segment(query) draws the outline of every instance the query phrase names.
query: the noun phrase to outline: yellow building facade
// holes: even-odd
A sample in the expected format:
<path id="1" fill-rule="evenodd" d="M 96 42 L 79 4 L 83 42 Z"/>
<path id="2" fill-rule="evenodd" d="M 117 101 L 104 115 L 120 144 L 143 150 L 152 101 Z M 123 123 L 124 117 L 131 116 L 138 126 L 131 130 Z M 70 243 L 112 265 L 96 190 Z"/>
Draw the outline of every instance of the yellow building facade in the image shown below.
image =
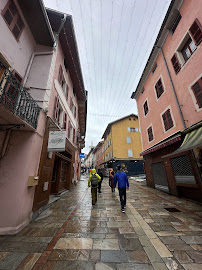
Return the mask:
<path id="1" fill-rule="evenodd" d="M 114 163 L 119 164 L 123 163 L 125 164 L 129 162 L 138 162 L 139 160 L 142 165 L 142 157 L 139 156 L 142 151 L 141 136 L 139 124 L 138 115 L 132 114 L 117 120 L 113 122 L 109 123 L 104 133 L 102 138 L 104 139 L 103 148 L 103 163 L 107 164 L 111 167 L 114 167 Z M 129 168 L 132 165 L 130 164 Z"/>

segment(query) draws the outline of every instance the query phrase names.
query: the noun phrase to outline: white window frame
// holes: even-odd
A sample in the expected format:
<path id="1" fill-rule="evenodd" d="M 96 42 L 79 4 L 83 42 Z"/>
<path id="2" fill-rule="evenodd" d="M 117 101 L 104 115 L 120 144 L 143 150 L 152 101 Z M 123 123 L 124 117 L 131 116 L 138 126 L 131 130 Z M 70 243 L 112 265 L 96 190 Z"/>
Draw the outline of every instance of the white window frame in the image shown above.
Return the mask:
<path id="1" fill-rule="evenodd" d="M 128 149 L 128 156 L 129 158 L 134 156 L 133 155 L 132 149 Z"/>
<path id="2" fill-rule="evenodd" d="M 131 137 L 128 137 L 127 135 L 127 144 L 131 144 Z"/>

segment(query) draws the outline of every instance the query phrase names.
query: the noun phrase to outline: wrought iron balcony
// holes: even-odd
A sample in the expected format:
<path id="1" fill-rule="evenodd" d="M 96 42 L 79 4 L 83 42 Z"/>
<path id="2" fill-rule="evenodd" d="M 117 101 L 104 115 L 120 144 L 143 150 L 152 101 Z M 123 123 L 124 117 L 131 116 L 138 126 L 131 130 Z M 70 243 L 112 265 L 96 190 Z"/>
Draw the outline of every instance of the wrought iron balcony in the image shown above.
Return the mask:
<path id="1" fill-rule="evenodd" d="M 14 74 L 0 61 L 0 104 L 2 104 L 6 106 L 12 113 L 18 116 L 25 121 L 30 125 L 36 129 L 38 121 L 39 111 L 40 113 L 40 108 L 33 98 L 31 96 L 22 85 Z"/>

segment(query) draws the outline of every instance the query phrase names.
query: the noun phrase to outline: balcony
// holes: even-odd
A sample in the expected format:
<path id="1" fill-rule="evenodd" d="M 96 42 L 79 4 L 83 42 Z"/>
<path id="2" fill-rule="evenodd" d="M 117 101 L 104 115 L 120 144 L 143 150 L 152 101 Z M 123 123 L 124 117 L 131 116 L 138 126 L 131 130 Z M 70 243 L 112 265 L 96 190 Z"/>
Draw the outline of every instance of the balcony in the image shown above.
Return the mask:
<path id="1" fill-rule="evenodd" d="M 16 77 L 0 60 L 0 105 L 2 104 L 8 108 L 14 115 L 18 116 L 23 120 L 29 124 L 31 126 L 36 129 L 37 127 L 38 120 L 40 109 L 38 105 L 35 101 L 25 89 L 20 82 L 17 75 Z"/>

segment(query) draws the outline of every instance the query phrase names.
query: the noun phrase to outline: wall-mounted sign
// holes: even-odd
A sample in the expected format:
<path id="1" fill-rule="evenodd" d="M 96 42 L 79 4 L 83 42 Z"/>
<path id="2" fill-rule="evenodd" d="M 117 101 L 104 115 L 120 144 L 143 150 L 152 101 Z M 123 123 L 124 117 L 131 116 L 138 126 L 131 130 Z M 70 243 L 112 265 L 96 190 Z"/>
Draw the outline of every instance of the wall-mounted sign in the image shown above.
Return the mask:
<path id="1" fill-rule="evenodd" d="M 65 151 L 66 137 L 66 131 L 50 131 L 49 134 L 48 149 L 49 153 L 50 151 L 54 152 L 58 151 L 56 152 L 61 152 Z"/>
<path id="2" fill-rule="evenodd" d="M 85 153 L 80 153 L 79 157 L 81 158 L 85 158 Z"/>

